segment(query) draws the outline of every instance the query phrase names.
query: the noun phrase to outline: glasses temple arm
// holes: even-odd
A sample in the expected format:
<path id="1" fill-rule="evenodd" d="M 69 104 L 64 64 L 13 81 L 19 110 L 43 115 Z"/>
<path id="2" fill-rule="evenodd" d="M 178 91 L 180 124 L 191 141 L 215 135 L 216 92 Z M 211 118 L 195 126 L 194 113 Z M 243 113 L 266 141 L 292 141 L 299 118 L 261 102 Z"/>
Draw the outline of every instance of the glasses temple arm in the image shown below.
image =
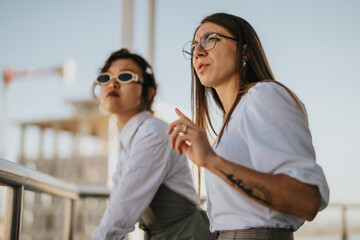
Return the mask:
<path id="1" fill-rule="evenodd" d="M 183 50 L 181 51 L 184 52 L 190 55 L 191 56 L 193 56 L 193 54 L 187 51 Z"/>
<path id="2" fill-rule="evenodd" d="M 240 40 L 232 37 L 231 37 L 220 34 L 218 34 L 219 36 L 230 39 L 237 41 L 238 41 Z"/>

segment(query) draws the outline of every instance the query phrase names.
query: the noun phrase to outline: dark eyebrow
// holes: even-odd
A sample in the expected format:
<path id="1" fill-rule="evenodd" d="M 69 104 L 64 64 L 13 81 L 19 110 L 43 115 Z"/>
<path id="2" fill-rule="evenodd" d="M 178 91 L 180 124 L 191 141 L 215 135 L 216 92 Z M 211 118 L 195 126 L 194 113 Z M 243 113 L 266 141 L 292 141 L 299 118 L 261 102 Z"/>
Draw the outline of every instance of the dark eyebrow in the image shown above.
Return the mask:
<path id="1" fill-rule="evenodd" d="M 215 33 L 212 31 L 208 32 L 207 32 L 202 35 L 201 35 L 200 39 L 207 34 L 211 33 Z M 195 40 L 196 39 L 194 37 L 193 42 L 199 42 Z"/>
<path id="2" fill-rule="evenodd" d="M 122 69 L 121 71 L 116 73 L 117 74 L 118 74 L 125 71 L 129 71 L 133 73 L 137 74 L 134 70 L 126 68 L 127 69 Z M 107 72 L 104 73 L 108 73 L 113 74 L 109 72 L 109 68 Z"/>
<path id="3" fill-rule="evenodd" d="M 131 69 L 123 69 L 119 72 L 129 71 L 135 73 L 135 71 Z"/>

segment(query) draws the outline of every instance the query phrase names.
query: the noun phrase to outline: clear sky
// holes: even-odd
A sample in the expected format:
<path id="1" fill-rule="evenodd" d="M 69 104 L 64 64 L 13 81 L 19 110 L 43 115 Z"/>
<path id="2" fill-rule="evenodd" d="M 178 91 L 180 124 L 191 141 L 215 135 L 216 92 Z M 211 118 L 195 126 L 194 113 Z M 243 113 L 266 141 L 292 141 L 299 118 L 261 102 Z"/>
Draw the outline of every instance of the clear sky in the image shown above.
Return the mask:
<path id="1" fill-rule="evenodd" d="M 159 84 L 159 91 L 156 101 L 170 104 L 189 111 L 190 105 L 190 63 L 183 58 L 181 50 L 185 42 L 189 41 L 202 18 L 212 13 L 222 11 L 243 17 L 255 28 L 261 40 L 276 79 L 291 88 L 306 105 L 318 161 L 325 172 L 331 189 L 331 202 L 360 203 L 360 93 L 360 80 L 358 75 L 360 50 L 360 1 L 310 0 L 297 1 L 281 0 L 216 0 L 199 1 L 187 0 L 156 0 L 154 73 Z M 49 1 L 4 0 L 0 2 L 0 69 L 2 73 L 7 66 L 12 66 L 17 70 L 23 70 L 35 65 L 38 69 L 60 66 L 65 59 L 72 58 L 77 62 L 76 82 L 71 87 L 64 87 L 57 76 L 29 79 L 16 79 L 11 86 L 8 98 L 8 115 L 12 128 L 16 128 L 16 122 L 72 116 L 69 100 L 89 98 L 91 84 L 101 66 L 110 53 L 121 48 L 121 0 L 78 0 Z M 134 51 L 147 57 L 147 0 L 136 0 L 134 19 Z M 7 141 L 9 145 L 17 145 L 18 135 L 10 131 Z M 16 157 L 9 146 L 5 157 L 11 160 Z M 1 82 L 0 89 L 3 95 L 3 86 Z"/>

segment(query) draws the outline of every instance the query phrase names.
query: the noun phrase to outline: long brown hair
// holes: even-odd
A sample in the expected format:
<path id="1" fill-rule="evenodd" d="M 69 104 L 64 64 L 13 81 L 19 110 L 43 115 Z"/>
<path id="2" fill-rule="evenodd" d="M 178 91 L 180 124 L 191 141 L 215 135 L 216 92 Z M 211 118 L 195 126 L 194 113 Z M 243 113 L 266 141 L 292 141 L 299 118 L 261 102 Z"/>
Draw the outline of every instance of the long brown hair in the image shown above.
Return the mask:
<path id="1" fill-rule="evenodd" d="M 236 64 L 238 76 L 237 78 L 239 82 L 238 86 L 240 86 L 236 97 L 229 112 L 226 114 L 223 106 L 217 93 L 214 88 L 202 85 L 195 71 L 194 67 L 191 62 L 192 81 L 191 88 L 191 100 L 192 118 L 196 125 L 209 133 L 213 132 L 217 137 L 217 144 L 219 144 L 224 131 L 227 126 L 231 116 L 235 108 L 243 96 L 248 92 L 250 88 L 260 82 L 274 82 L 280 85 L 286 89 L 300 108 L 307 121 L 307 116 L 295 94 L 284 85 L 276 81 L 270 67 L 258 36 L 250 24 L 245 20 L 237 16 L 225 13 L 216 13 L 206 17 L 201 21 L 201 25 L 195 31 L 194 36 L 202 24 L 209 22 L 219 25 L 226 29 L 234 38 L 238 39 L 237 44 L 237 60 Z M 219 133 L 216 132 L 211 121 L 209 113 L 209 101 L 211 96 L 212 98 L 223 114 L 223 124 Z M 243 67 L 244 53 L 244 48 L 248 59 L 245 67 Z M 200 191 L 200 173 L 198 177 L 199 184 L 198 189 Z"/>

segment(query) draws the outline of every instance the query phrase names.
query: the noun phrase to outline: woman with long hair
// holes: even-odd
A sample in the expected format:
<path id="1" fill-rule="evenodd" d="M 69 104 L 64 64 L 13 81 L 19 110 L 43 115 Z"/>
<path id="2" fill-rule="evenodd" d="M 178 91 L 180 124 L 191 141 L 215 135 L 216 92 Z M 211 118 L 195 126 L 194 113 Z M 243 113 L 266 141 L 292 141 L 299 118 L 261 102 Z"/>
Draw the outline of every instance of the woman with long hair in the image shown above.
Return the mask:
<path id="1" fill-rule="evenodd" d="M 306 220 L 311 221 L 319 211 L 327 206 L 329 199 L 329 189 L 322 169 L 315 161 L 315 155 L 305 107 L 292 91 L 275 80 L 257 34 L 248 22 L 239 17 L 224 13 L 217 13 L 204 18 L 196 30 L 192 41 L 186 44 L 183 50 L 185 57 L 191 60 L 192 82 L 192 121 L 176 108 L 179 119 L 170 124 L 169 130 L 171 147 L 177 150 L 180 154 L 185 153 L 189 159 L 205 169 L 205 180 L 208 200 L 207 205 L 207 213 L 210 220 L 210 231 L 219 233 L 219 239 L 293 239 L 293 234 Z M 209 105 L 210 99 L 214 101 L 223 114 L 223 126 L 217 135 L 210 119 Z M 207 135 L 211 130 L 218 136 L 211 147 Z"/>
<path id="2" fill-rule="evenodd" d="M 108 205 L 99 225 L 92 236 L 93 240 L 114 239 L 123 239 L 127 233 L 133 231 L 135 225 L 139 220 L 141 229 L 146 230 L 146 240 L 167 240 L 172 239 L 195 240 L 202 239 L 207 240 L 216 238 L 215 234 L 211 234 L 209 230 L 209 224 L 206 214 L 198 206 L 196 199 L 196 192 L 194 188 L 190 171 L 186 158 L 177 154 L 175 150 L 170 149 L 168 144 L 169 138 L 166 132 L 169 125 L 152 115 L 152 105 L 156 92 L 157 87 L 151 66 L 140 56 L 130 52 L 125 48 L 111 54 L 103 66 L 99 75 L 93 85 L 93 96 L 96 85 L 100 85 L 100 104 L 107 111 L 115 115 L 120 130 L 119 137 L 119 151 L 117 164 L 113 179 L 113 187 Z"/>

